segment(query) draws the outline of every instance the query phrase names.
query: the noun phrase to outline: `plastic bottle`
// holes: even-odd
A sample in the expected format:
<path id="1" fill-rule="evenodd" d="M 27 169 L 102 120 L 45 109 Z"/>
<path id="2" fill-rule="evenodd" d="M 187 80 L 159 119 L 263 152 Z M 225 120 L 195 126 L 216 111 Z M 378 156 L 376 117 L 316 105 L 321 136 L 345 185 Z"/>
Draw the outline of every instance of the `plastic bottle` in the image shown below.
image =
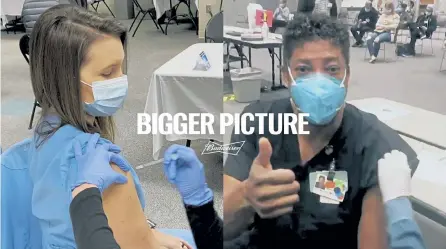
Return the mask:
<path id="1" fill-rule="evenodd" d="M 267 24 L 267 22 L 263 22 L 262 31 L 262 35 L 263 39 L 268 39 L 269 32 L 269 28 Z"/>

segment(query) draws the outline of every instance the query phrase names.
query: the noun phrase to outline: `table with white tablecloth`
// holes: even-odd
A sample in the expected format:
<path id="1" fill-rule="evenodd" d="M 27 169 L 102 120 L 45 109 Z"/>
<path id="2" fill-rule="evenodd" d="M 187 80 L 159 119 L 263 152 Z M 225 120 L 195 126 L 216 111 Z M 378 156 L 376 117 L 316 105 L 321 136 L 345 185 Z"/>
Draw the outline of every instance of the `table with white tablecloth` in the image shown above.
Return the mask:
<path id="1" fill-rule="evenodd" d="M 198 43 L 189 47 L 156 70 L 153 74 L 148 93 L 146 104 L 144 111 L 149 114 L 154 113 L 167 113 L 171 114 L 182 113 L 209 113 L 214 115 L 215 119 L 213 128 L 216 134 L 181 135 L 175 134 L 166 135 L 158 134 L 153 134 L 153 155 L 156 160 L 159 156 L 160 151 L 167 141 L 173 141 L 186 139 L 190 140 L 205 139 L 212 139 L 218 141 L 222 141 L 222 135 L 219 134 L 219 116 L 222 111 L 223 85 L 223 61 L 222 59 L 223 47 L 222 43 Z M 199 58 L 201 52 L 205 52 L 211 67 L 206 71 L 194 70 L 196 62 Z"/>

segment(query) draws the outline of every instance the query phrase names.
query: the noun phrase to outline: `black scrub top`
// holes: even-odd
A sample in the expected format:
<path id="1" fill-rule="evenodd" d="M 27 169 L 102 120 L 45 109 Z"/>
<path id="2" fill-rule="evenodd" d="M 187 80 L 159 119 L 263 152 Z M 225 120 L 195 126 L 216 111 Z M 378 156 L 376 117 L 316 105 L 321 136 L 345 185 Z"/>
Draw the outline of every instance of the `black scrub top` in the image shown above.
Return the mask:
<path id="1" fill-rule="evenodd" d="M 412 171 L 416 169 L 418 161 L 415 151 L 392 129 L 380 121 L 372 114 L 366 113 L 347 103 L 344 111 L 342 124 L 328 143 L 333 148 L 331 153 L 324 149 L 303 166 L 301 163 L 297 135 L 273 135 L 269 133 L 269 120 L 265 119 L 264 134 L 260 135 L 257 131 L 252 135 L 232 134 L 231 142 L 246 141 L 237 155 L 228 155 L 224 168 L 225 174 L 242 181 L 248 178 L 251 165 L 258 152 L 258 140 L 262 137 L 268 138 L 273 148 L 271 162 L 274 169 L 292 169 L 301 187 L 299 192 L 300 202 L 295 205 L 293 213 L 273 219 L 262 219 L 257 215 L 251 230 L 242 235 L 245 239 L 248 232 L 247 248 L 272 249 L 300 248 L 335 249 L 356 249 L 358 244 L 358 228 L 361 215 L 362 203 L 365 193 L 370 189 L 378 186 L 377 165 L 378 160 L 382 158 L 384 154 L 393 150 L 399 150 L 407 155 Z M 310 191 L 309 176 L 311 172 L 328 170 L 334 159 L 336 171 L 346 171 L 348 175 L 348 190 L 343 201 L 339 204 L 325 204 L 320 202 L 320 197 Z M 278 113 L 293 113 L 290 98 L 268 102 L 259 101 L 246 107 L 243 113 L 271 113 L 275 115 L 274 127 L 277 131 Z M 257 127 L 257 121 L 247 123 L 253 127 Z"/>

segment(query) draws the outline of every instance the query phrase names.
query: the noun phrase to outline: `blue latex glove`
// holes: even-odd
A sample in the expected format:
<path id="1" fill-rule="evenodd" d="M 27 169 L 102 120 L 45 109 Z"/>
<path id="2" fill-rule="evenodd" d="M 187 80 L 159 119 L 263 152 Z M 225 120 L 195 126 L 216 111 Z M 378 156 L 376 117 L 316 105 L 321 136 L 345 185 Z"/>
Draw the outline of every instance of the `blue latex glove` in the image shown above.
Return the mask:
<path id="1" fill-rule="evenodd" d="M 164 172 L 169 182 L 175 185 L 182 197 L 185 204 L 195 206 L 200 206 L 210 202 L 213 198 L 213 192 L 208 187 L 205 178 L 203 165 L 197 157 L 194 150 L 185 146 L 175 144 L 169 147 L 164 154 Z"/>
<path id="2" fill-rule="evenodd" d="M 91 184 L 97 186 L 101 193 L 111 185 L 115 183 L 119 184 L 123 184 L 127 182 L 127 178 L 123 175 L 118 173 L 111 168 L 110 163 L 116 164 L 119 168 L 125 172 L 130 170 L 128 163 L 118 154 L 114 151 L 120 151 L 119 147 L 113 144 L 109 144 L 97 145 L 99 138 L 99 134 L 92 134 L 85 149 L 85 154 L 82 153 L 81 145 L 79 141 L 75 141 L 73 147 L 78 165 L 78 169 L 76 181 L 71 190 L 83 184 Z"/>

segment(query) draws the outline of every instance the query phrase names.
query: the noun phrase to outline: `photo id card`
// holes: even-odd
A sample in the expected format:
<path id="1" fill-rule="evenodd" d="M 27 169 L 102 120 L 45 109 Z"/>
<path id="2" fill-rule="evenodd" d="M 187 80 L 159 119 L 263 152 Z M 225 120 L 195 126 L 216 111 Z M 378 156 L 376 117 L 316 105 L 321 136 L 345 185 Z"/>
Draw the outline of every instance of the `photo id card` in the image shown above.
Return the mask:
<path id="1" fill-rule="evenodd" d="M 345 195 L 348 190 L 348 177 L 346 171 L 335 171 L 335 175 L 333 181 L 328 180 L 328 171 L 322 171 L 318 172 L 310 173 L 310 191 L 322 197 L 325 197 L 335 201 L 342 202 L 344 199 Z"/>

